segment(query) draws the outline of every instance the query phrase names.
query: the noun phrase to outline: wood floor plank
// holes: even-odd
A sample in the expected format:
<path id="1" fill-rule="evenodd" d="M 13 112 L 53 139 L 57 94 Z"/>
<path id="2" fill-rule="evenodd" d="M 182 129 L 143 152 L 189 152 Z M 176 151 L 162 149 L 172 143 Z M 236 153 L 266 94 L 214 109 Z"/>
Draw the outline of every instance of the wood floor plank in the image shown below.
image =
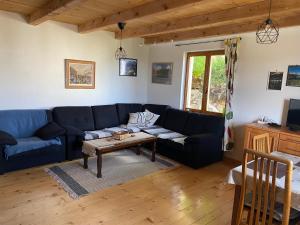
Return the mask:
<path id="1" fill-rule="evenodd" d="M 124 184 L 115 186 L 76 200 L 71 199 L 65 191 L 49 176 L 44 172 L 43 167 L 20 171 L 7 174 L 0 176 L 0 224 L 11 225 L 21 224 L 26 225 L 84 225 L 93 225 L 97 224 L 112 225 L 149 225 L 153 224 L 164 225 L 225 225 L 230 224 L 234 191 L 234 187 L 224 183 L 229 170 L 236 165 L 226 162 L 220 162 L 201 169 L 196 170 L 183 166 L 168 170 L 160 171 Z"/>

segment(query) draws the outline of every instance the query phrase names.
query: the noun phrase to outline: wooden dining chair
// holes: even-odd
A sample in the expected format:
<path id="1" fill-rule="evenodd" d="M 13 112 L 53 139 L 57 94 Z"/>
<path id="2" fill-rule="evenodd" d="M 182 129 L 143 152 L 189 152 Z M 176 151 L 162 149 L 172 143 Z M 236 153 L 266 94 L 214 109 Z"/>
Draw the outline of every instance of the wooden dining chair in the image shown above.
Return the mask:
<path id="1" fill-rule="evenodd" d="M 244 153 L 242 169 L 242 185 L 238 211 L 237 216 L 238 225 L 246 224 L 249 225 L 272 225 L 273 223 L 274 214 L 276 199 L 276 180 L 278 173 L 278 165 L 282 169 L 284 165 L 285 170 L 285 174 L 283 202 L 283 206 L 282 225 L 288 225 L 290 218 L 291 194 L 291 185 L 293 169 L 293 162 L 288 160 L 284 159 L 268 154 L 246 149 Z M 248 156 L 253 157 L 253 177 L 248 174 L 247 176 L 248 166 Z M 252 195 L 251 206 L 247 208 L 245 205 L 245 197 L 248 191 L 250 191 Z M 244 209 L 248 211 L 248 218 L 246 223 L 242 221 Z M 250 184 L 250 190 L 247 188 L 247 183 Z M 250 179 L 252 179 L 252 183 L 248 183 Z"/>
<path id="2" fill-rule="evenodd" d="M 264 133 L 266 134 L 257 135 L 253 137 L 253 150 L 255 150 L 259 152 L 270 154 L 271 153 L 270 142 L 270 137 L 269 133 Z"/>

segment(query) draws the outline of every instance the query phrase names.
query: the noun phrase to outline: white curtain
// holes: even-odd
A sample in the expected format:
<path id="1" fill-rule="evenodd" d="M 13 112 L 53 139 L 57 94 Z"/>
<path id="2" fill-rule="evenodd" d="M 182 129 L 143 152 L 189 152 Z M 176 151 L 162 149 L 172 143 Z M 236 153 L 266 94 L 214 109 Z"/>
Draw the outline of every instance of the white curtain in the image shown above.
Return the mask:
<path id="1" fill-rule="evenodd" d="M 234 80 L 236 68 L 238 57 L 238 50 L 240 38 L 232 38 L 234 39 L 229 39 L 225 40 L 225 51 L 226 73 L 226 80 L 227 84 L 226 93 L 226 101 L 225 120 L 225 124 L 224 145 L 224 151 L 228 151 L 233 149 L 234 145 L 234 137 L 232 120 L 234 115 L 232 108 L 232 99 L 234 91 Z"/>

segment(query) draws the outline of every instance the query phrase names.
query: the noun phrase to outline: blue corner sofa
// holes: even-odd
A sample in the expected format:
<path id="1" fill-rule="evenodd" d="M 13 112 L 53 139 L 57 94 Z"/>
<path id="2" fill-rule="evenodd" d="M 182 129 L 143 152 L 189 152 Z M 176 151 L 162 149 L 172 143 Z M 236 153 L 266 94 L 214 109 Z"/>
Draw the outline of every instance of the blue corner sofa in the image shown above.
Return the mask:
<path id="1" fill-rule="evenodd" d="M 52 112 L 48 110 L 5 110 L 0 112 L 0 131 L 5 132 L 12 136 L 16 141 L 16 143 L 9 145 L 0 145 L 0 174 L 15 170 L 22 169 L 54 162 L 60 162 L 65 160 L 65 145 L 64 136 L 52 138 L 54 139 L 44 140 L 36 136 L 35 137 L 35 132 L 52 121 Z"/>
<path id="2" fill-rule="evenodd" d="M 117 127 L 123 124 L 127 124 L 129 117 L 129 113 L 141 112 L 146 109 L 160 116 L 153 131 L 161 130 L 162 133 L 158 135 L 157 152 L 161 154 L 180 162 L 193 168 L 198 168 L 222 160 L 223 156 L 222 148 L 224 128 L 224 118 L 219 116 L 214 116 L 188 112 L 172 108 L 166 105 L 144 104 L 125 104 L 121 104 L 94 106 L 91 107 L 87 106 L 57 107 L 53 109 L 53 118 L 55 122 L 66 129 L 66 143 L 67 159 L 70 160 L 82 157 L 81 148 L 86 132 L 106 130 L 108 128 Z M 162 138 L 165 133 L 179 135 L 178 138 Z M 143 130 L 146 132 L 150 132 L 150 130 Z"/>
<path id="3" fill-rule="evenodd" d="M 8 110 L 0 111 L 0 174 L 11 171 L 51 163 L 82 158 L 82 144 L 88 134 L 94 131 L 100 131 L 118 128 L 122 125 L 128 123 L 130 113 L 140 112 L 146 109 L 156 114 L 161 115 L 152 128 L 148 128 L 142 131 L 158 136 L 157 147 L 157 151 L 161 154 L 187 165 L 195 169 L 222 160 L 223 156 L 222 146 L 224 127 L 224 118 L 219 116 L 214 116 L 188 112 L 172 108 L 167 105 L 127 103 L 119 103 L 121 104 L 90 106 L 78 106 L 56 107 L 52 110 Z M 56 136 L 52 133 L 52 137 L 46 139 L 38 137 L 41 130 L 50 129 L 50 133 L 52 128 L 47 125 L 53 124 L 64 132 Z M 14 138 L 16 143 L 1 145 L 1 132 L 7 133 Z"/>

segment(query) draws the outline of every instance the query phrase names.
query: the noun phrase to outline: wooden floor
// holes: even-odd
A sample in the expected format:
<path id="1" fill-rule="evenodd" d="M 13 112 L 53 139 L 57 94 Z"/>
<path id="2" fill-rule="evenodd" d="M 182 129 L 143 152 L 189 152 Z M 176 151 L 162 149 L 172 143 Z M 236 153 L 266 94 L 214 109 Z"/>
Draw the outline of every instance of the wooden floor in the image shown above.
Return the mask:
<path id="1" fill-rule="evenodd" d="M 11 173 L 0 176 L 0 225 L 59 225 L 63 224 L 74 225 L 94 225 L 98 224 L 113 225 L 142 225 L 146 224 L 195 225 L 230 225 L 232 205 L 234 194 L 234 187 L 224 183 L 227 173 L 234 165 L 230 163 L 221 162 L 199 170 L 195 170 L 182 166 L 166 171 L 161 171 L 136 180 L 95 193 L 77 200 L 71 199 L 66 192 L 59 187 L 55 181 L 44 172 L 42 168 L 38 168 Z"/>

